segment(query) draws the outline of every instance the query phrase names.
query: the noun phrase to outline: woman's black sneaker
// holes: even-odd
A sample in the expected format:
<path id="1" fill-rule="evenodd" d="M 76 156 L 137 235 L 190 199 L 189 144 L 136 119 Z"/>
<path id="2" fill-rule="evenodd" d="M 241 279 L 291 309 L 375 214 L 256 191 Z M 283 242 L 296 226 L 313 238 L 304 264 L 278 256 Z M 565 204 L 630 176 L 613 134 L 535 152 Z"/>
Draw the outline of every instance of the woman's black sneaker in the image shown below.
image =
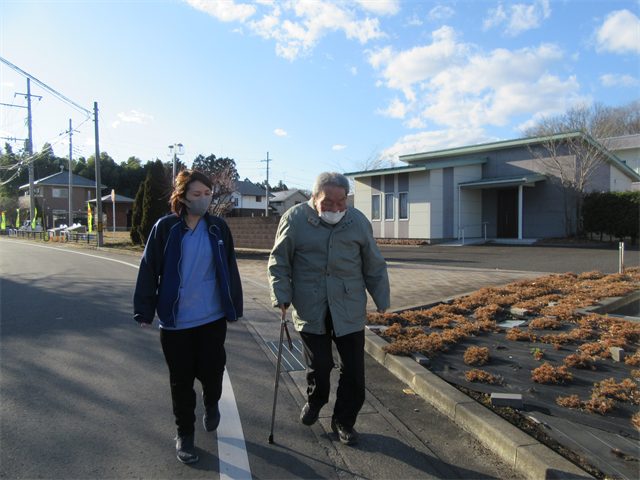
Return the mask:
<path id="1" fill-rule="evenodd" d="M 320 411 L 322 407 L 316 406 L 307 402 L 303 408 L 301 412 L 300 419 L 303 424 L 309 426 L 315 424 L 318 419 Z"/>
<path id="2" fill-rule="evenodd" d="M 346 445 L 356 445 L 358 442 L 358 434 L 353 427 L 347 427 L 341 424 L 333 418 L 331 422 L 331 427 L 333 431 L 337 434 L 341 442 Z"/>

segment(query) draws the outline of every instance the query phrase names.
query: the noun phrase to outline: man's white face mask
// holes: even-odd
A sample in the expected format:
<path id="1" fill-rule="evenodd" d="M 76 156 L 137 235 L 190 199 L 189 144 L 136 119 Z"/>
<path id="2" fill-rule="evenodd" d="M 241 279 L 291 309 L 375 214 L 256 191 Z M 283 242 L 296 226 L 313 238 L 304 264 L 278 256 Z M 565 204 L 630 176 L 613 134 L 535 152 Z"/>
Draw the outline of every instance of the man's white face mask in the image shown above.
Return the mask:
<path id="1" fill-rule="evenodd" d="M 346 208 L 344 211 L 333 212 L 327 211 L 323 211 L 319 212 L 319 217 L 325 222 L 333 225 L 339 222 L 344 216 L 346 212 Z"/>

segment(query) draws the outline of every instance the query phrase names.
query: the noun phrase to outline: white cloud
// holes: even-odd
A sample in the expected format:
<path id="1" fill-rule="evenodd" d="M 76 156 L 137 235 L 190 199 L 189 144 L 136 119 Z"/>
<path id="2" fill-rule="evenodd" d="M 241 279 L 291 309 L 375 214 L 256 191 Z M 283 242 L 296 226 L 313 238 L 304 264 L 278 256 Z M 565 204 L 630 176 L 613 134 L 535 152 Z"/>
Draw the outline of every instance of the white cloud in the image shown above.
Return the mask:
<path id="1" fill-rule="evenodd" d="M 482 143 L 486 143 L 499 140 L 498 138 L 493 137 L 489 137 L 483 129 L 463 128 L 458 129 L 449 129 L 434 131 L 422 132 L 405 136 L 398 140 L 395 145 L 388 149 L 382 153 L 393 158 L 394 162 L 398 160 L 398 156 L 445 149 Z"/>
<path id="2" fill-rule="evenodd" d="M 433 20 L 442 20 L 447 19 L 453 16 L 456 12 L 451 7 L 439 5 L 430 10 L 429 14 L 429 18 Z"/>
<path id="3" fill-rule="evenodd" d="M 350 71 L 353 76 L 357 75 L 358 71 L 357 73 L 357 69 L 354 65 L 354 67 L 350 67 L 349 71 Z"/>
<path id="4" fill-rule="evenodd" d="M 262 20 L 246 22 L 254 33 L 266 38 L 272 38 L 276 40 L 276 51 L 279 56 L 293 60 L 300 56 L 308 55 L 323 37 L 333 32 L 343 31 L 348 39 L 354 39 L 363 44 L 373 39 L 387 37 L 380 29 L 378 18 L 371 18 L 357 19 L 357 12 L 342 3 L 316 1 L 310 2 L 300 1 L 273 4 L 271 13 L 263 16 Z M 378 7 L 386 12 L 392 12 L 391 6 L 397 2 L 384 2 Z"/>
<path id="5" fill-rule="evenodd" d="M 356 0 L 357 3 L 365 10 L 381 15 L 393 15 L 397 14 L 400 10 L 399 0 Z"/>
<path id="6" fill-rule="evenodd" d="M 128 113 L 122 112 L 118 113 L 119 120 L 112 122 L 112 127 L 116 128 L 121 122 L 132 123 L 146 124 L 148 120 L 153 120 L 153 116 L 139 112 L 139 111 L 132 110 Z"/>
<path id="7" fill-rule="evenodd" d="M 391 103 L 387 109 L 383 111 L 379 110 L 377 112 L 393 118 L 397 118 L 401 119 L 404 118 L 407 110 L 407 105 L 401 101 L 396 97 Z"/>
<path id="8" fill-rule="evenodd" d="M 411 18 L 407 19 L 406 24 L 405 22 L 404 26 L 419 26 L 423 24 L 423 23 L 417 15 L 418 14 L 414 14 Z"/>
<path id="9" fill-rule="evenodd" d="M 634 87 L 638 86 L 638 80 L 630 75 L 607 74 L 600 77 L 601 82 L 603 86 L 608 87 L 615 86 L 619 85 L 625 87 Z"/>
<path id="10" fill-rule="evenodd" d="M 603 24 L 596 32 L 598 51 L 608 51 L 616 53 L 640 53 L 640 19 L 633 13 L 628 10 L 621 10 L 610 13 L 606 18 Z"/>
<path id="11" fill-rule="evenodd" d="M 551 11 L 548 0 L 542 0 L 532 5 L 521 4 L 509 4 L 506 12 L 501 3 L 497 8 L 489 10 L 488 15 L 483 21 L 483 30 L 487 30 L 506 22 L 507 24 L 504 34 L 508 36 L 516 36 L 524 31 L 539 27 L 541 19 L 549 18 Z"/>
<path id="12" fill-rule="evenodd" d="M 274 133 L 279 136 L 287 136 L 287 132 L 281 129 L 277 129 L 273 131 L 275 132 Z"/>
<path id="13" fill-rule="evenodd" d="M 244 22 L 256 12 L 256 6 L 245 4 L 237 4 L 232 0 L 218 0 L 214 1 L 204 0 L 183 0 L 194 8 L 207 13 L 224 22 L 239 21 Z"/>
<path id="14" fill-rule="evenodd" d="M 345 148 L 346 148 L 346 146 L 340 145 L 336 145 L 331 148 L 334 150 L 341 150 Z"/>
<path id="15" fill-rule="evenodd" d="M 409 128 L 423 128 L 427 123 L 440 125 L 453 130 L 478 129 L 487 125 L 503 126 L 508 124 L 514 116 L 534 114 L 538 112 L 561 113 L 576 97 L 579 87 L 576 77 L 572 76 L 563 79 L 548 72 L 566 62 L 565 54 L 555 45 L 543 44 L 535 48 L 525 48 L 518 50 L 496 49 L 490 52 L 484 52 L 474 45 L 457 42 L 455 32 L 449 27 L 443 27 L 433 33 L 433 43 L 398 52 L 389 47 L 369 53 L 369 62 L 382 79 L 381 84 L 404 93 L 404 102 L 397 98 L 385 109 L 377 112 L 395 118 L 405 118 L 411 113 L 403 125 Z"/>

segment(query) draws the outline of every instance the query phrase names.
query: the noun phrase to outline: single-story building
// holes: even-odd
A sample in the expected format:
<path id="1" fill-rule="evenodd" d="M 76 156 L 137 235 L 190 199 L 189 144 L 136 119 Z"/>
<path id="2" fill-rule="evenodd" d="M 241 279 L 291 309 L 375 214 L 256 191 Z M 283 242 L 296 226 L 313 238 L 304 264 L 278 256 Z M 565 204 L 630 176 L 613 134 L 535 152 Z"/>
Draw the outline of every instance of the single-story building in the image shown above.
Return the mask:
<path id="1" fill-rule="evenodd" d="M 47 177 L 34 181 L 34 194 L 37 198 L 43 212 L 38 212 L 37 218 L 43 218 L 43 224 L 47 229 L 59 226 L 63 224 L 68 224 L 69 200 L 69 171 L 62 171 Z M 73 223 L 87 224 L 87 202 L 96 198 L 96 182 L 74 174 L 71 176 L 73 184 Z M 29 184 L 23 185 L 19 188 L 25 194 L 19 197 L 19 209 L 30 209 L 29 190 Z M 101 185 L 102 190 L 108 187 Z"/>
<path id="2" fill-rule="evenodd" d="M 565 191 L 558 184 L 558 179 L 549 166 L 553 159 L 577 171 L 584 162 L 582 155 L 568 147 L 570 141 L 597 158 L 586 191 L 620 191 L 631 190 L 632 182 L 640 181 L 640 175 L 591 138 L 577 131 L 541 137 L 531 137 L 400 156 L 400 160 L 408 165 L 369 171 L 350 172 L 345 175 L 354 179 L 354 205 L 371 220 L 375 238 L 425 239 L 435 244 L 460 238 L 483 237 L 486 229 L 486 238 L 509 238 L 514 239 L 564 237 L 567 231 L 567 216 L 564 206 Z"/>
<path id="3" fill-rule="evenodd" d="M 273 214 L 277 216 L 282 216 L 287 210 L 296 205 L 308 202 L 309 198 L 299 190 L 286 190 L 284 191 L 273 192 L 269 200 L 269 205 L 273 207 Z"/>
<path id="4" fill-rule="evenodd" d="M 130 229 L 132 225 L 132 218 L 134 199 L 117 194 L 115 196 L 115 209 L 116 229 L 122 230 L 125 229 Z M 111 195 L 102 196 L 102 214 L 107 218 L 102 228 L 109 229 L 113 228 L 113 206 Z M 92 209 L 95 215 L 95 208 L 96 200 L 94 199 L 90 201 Z"/>

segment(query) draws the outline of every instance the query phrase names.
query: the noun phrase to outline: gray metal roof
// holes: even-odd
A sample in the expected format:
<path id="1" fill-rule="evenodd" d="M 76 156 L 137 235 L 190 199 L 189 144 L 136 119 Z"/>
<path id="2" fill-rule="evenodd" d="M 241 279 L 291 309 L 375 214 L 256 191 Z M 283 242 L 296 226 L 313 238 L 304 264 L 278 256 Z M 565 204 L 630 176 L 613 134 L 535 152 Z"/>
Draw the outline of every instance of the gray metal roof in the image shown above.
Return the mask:
<path id="1" fill-rule="evenodd" d="M 308 197 L 303 193 L 298 190 L 287 190 L 283 191 L 273 192 L 272 196 L 272 200 L 277 201 L 284 201 L 293 195 L 297 193 L 299 193 L 308 200 Z"/>
<path id="2" fill-rule="evenodd" d="M 422 164 L 405 166 L 365 171 L 344 173 L 344 175 L 348 177 L 362 177 L 400 173 L 404 173 L 422 171 L 426 171 L 436 169 L 470 165 L 487 163 L 487 157 L 481 157 L 477 158 L 461 159 L 451 160 L 447 160 L 440 162 L 434 162 L 426 164 Z"/>
<path id="3" fill-rule="evenodd" d="M 517 186 L 518 185 L 532 184 L 536 182 L 546 180 L 547 175 L 543 174 L 532 173 L 522 175 L 503 177 L 485 178 L 478 180 L 460 183 L 458 185 L 463 188 L 472 188 L 477 189 L 501 187 Z"/>
<path id="4" fill-rule="evenodd" d="M 135 200 L 131 198 L 116 194 L 115 198 L 116 204 L 120 202 L 126 202 L 133 203 Z M 110 194 L 102 197 L 101 199 L 103 203 L 111 203 L 111 196 Z M 92 203 L 96 203 L 96 199 L 93 199 L 88 201 L 88 202 Z"/>
<path id="5" fill-rule="evenodd" d="M 62 171 L 41 179 L 34 181 L 34 185 L 41 186 L 69 186 L 69 171 Z M 81 187 L 96 188 L 96 182 L 74 174 L 73 175 L 73 187 Z M 29 188 L 29 184 L 26 184 L 19 187 L 20 190 L 25 190 Z M 107 186 L 101 184 L 101 188 L 108 188 Z"/>
<path id="6" fill-rule="evenodd" d="M 632 135 L 602 139 L 601 142 L 607 145 L 608 149 L 612 151 L 624 150 L 629 149 L 640 148 L 640 134 L 635 134 L 637 135 Z"/>
<path id="7" fill-rule="evenodd" d="M 252 196 L 266 196 L 266 190 L 250 182 L 238 181 L 234 190 L 241 195 Z M 270 193 L 270 197 L 272 196 Z"/>

